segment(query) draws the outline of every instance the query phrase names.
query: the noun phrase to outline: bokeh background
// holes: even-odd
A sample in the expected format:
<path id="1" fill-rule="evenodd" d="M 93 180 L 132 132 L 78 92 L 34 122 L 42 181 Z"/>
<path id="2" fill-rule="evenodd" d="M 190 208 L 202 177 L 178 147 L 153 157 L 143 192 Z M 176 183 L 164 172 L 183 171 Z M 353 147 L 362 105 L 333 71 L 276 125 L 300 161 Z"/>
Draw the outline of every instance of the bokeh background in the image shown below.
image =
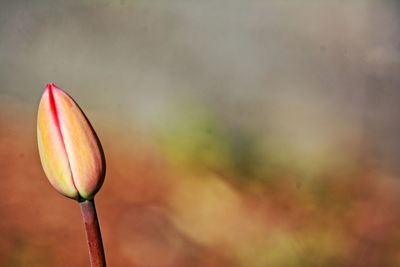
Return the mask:
<path id="1" fill-rule="evenodd" d="M 102 142 L 108 163 L 106 181 L 96 200 L 109 266 L 162 267 L 198 266 L 211 267 L 339 267 L 387 267 L 400 265 L 400 13 L 398 1 L 350 0 L 234 1 L 144 1 L 125 0 L 95 1 L 3 1 L 0 8 L 0 267 L 89 266 L 83 227 L 78 204 L 61 196 L 48 184 L 40 165 L 36 142 L 36 112 L 40 97 L 47 83 L 54 82 L 75 98 L 90 119 Z"/>

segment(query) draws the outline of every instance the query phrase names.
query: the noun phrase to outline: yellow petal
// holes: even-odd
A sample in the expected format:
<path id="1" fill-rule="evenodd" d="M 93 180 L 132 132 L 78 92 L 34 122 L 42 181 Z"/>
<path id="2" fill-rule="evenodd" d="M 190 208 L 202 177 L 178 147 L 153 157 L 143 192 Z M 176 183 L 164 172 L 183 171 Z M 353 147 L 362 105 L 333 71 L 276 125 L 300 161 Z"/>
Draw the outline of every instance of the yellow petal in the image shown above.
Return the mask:
<path id="1" fill-rule="evenodd" d="M 57 119 L 57 115 L 55 111 L 51 95 L 51 90 L 47 89 L 42 96 L 39 106 L 37 125 L 37 132 L 39 152 L 42 165 L 46 175 L 53 186 L 62 194 L 71 198 L 78 198 L 78 192 L 74 184 L 68 158 L 62 136 Z"/>

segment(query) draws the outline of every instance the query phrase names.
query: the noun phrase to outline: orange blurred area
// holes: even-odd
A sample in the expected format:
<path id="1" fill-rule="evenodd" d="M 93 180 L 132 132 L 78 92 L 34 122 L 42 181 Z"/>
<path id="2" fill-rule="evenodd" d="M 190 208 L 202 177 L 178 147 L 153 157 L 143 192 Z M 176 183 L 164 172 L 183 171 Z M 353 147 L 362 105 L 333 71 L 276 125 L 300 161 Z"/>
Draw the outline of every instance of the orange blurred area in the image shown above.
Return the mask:
<path id="1" fill-rule="evenodd" d="M 69 93 L 81 107 L 97 132 L 105 152 L 107 167 L 105 183 L 96 196 L 96 205 L 102 232 L 108 266 L 145 267 L 332 267 L 394 267 L 400 265 L 400 149 L 399 134 L 400 94 L 399 5 L 392 1 L 268 1 L 223 1 L 219 2 L 169 1 L 83 1 L 70 2 L 41 0 L 36 4 L 21 0 L 2 5 L 0 12 L 0 168 L 0 267 L 89 266 L 84 229 L 78 203 L 60 195 L 49 184 L 40 165 L 36 137 L 36 114 L 39 100 L 46 83 L 53 82 Z"/>
<path id="2" fill-rule="evenodd" d="M 398 207 L 399 181 L 362 162 L 354 165 L 351 170 L 331 171 L 319 173 L 308 181 L 280 167 L 271 174 L 255 168 L 245 174 L 232 170 L 225 158 L 220 160 L 214 155 L 212 165 L 209 158 L 200 153 L 223 153 L 212 146 L 205 152 L 196 147 L 195 156 L 183 149 L 170 151 L 163 142 L 159 143 L 133 132 L 114 131 L 98 130 L 107 158 L 107 176 L 105 184 L 96 198 L 108 262 L 110 266 L 350 266 L 394 266 L 399 262 L 400 232 L 397 226 L 400 219 L 400 211 Z M 0 151 L 2 180 L 0 187 L 2 194 L 0 209 L 1 218 L 0 260 L 1 266 L 88 266 L 88 261 L 82 224 L 77 202 L 61 197 L 47 182 L 38 159 L 35 136 L 35 117 L 22 103 L 7 102 L 2 105 Z M 193 155 L 200 163 L 198 167 L 193 166 L 190 159 Z M 180 153 L 178 159 L 167 153 Z M 211 143 L 200 138 L 197 142 Z M 180 145 L 178 140 L 174 150 Z M 181 136 L 181 141 L 188 137 Z"/>

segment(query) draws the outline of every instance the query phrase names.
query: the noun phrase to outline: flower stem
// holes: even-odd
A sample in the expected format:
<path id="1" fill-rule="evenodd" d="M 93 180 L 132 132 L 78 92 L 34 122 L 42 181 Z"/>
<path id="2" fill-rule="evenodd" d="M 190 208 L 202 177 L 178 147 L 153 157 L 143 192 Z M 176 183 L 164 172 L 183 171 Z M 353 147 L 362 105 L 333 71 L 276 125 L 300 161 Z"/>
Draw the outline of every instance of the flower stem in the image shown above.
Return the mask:
<path id="1" fill-rule="evenodd" d="M 105 255 L 102 240 L 101 233 L 96 211 L 95 206 L 94 199 L 92 200 L 87 200 L 79 202 L 82 216 L 83 218 L 85 231 L 88 244 L 89 255 L 90 259 L 91 267 L 106 267 Z"/>

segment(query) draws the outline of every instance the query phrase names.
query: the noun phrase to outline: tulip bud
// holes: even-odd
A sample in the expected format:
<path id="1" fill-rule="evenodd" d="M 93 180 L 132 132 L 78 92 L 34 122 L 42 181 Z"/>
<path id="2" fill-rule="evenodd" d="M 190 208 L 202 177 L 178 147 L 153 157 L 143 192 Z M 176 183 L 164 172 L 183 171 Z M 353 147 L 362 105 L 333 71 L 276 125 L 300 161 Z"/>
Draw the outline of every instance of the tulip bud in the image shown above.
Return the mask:
<path id="1" fill-rule="evenodd" d="M 54 84 L 49 84 L 46 89 L 41 98 L 38 111 L 37 129 L 38 145 L 41 162 L 45 173 L 53 187 L 62 194 L 68 197 L 79 201 L 92 199 L 103 183 L 105 174 L 105 160 L 102 148 L 97 136 L 85 115 L 71 97 Z"/>

